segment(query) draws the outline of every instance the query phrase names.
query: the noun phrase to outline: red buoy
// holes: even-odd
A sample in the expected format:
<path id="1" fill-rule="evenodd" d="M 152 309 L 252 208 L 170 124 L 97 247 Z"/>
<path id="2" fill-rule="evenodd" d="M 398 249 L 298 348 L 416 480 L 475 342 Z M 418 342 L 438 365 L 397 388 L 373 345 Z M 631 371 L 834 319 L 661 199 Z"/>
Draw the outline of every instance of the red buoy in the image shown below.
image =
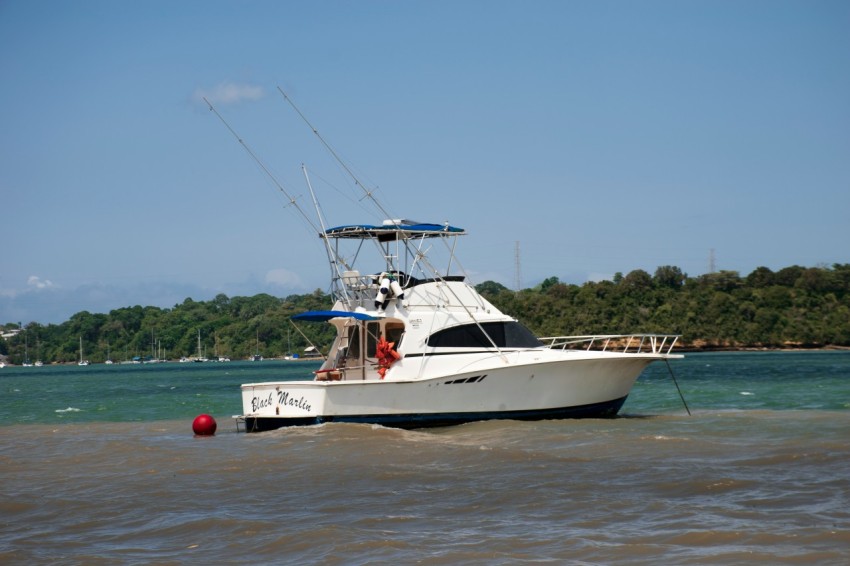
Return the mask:
<path id="1" fill-rule="evenodd" d="M 214 435 L 217 427 L 217 424 L 215 420 L 211 415 L 205 414 L 201 414 L 194 419 L 192 427 L 195 434 L 199 436 L 210 436 Z"/>

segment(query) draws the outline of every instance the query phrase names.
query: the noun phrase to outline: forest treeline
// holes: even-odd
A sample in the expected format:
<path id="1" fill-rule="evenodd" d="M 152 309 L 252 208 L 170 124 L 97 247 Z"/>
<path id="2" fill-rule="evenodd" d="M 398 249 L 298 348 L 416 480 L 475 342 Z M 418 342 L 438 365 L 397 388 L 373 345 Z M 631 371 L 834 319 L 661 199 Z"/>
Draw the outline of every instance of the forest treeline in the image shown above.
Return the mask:
<path id="1" fill-rule="evenodd" d="M 310 294 L 291 296 L 283 299 L 264 294 L 247 297 L 228 297 L 222 293 L 209 301 L 195 301 L 190 298 L 172 308 L 134 306 L 112 310 L 107 314 L 95 314 L 85 311 L 77 313 L 64 323 L 45 325 L 33 322 L 24 325 L 24 331 L 0 343 L 0 355 L 6 355 L 9 362 L 20 365 L 27 356 L 31 362 L 62 363 L 79 361 L 81 342 L 84 357 L 94 363 L 104 362 L 108 357 L 117 362 L 137 358 L 143 361 L 151 358 L 171 360 L 196 356 L 200 355 L 211 358 L 219 356 L 242 359 L 258 354 L 266 358 L 301 352 L 311 343 L 320 347 L 329 345 L 333 337 L 332 328 L 322 324 L 299 324 L 297 328 L 288 320 L 292 315 L 309 310 L 328 309 L 332 304 L 329 296 L 318 290 Z M 3 325 L 4 333 L 19 327 L 18 323 Z"/>
<path id="2" fill-rule="evenodd" d="M 681 349 L 850 347 L 850 264 L 835 264 L 830 267 L 787 267 L 775 272 L 761 266 L 745 277 L 731 270 L 690 277 L 674 266 L 660 266 L 653 275 L 643 270 L 616 274 L 612 281 L 588 282 L 581 285 L 567 284 L 552 276 L 536 287 L 515 292 L 492 280 L 476 285 L 477 290 L 501 310 L 517 318 L 540 336 L 637 333 L 681 334 Z M 198 354 L 199 335 L 202 355 L 243 359 L 255 354 L 271 358 L 301 352 L 312 343 L 325 350 L 334 336 L 329 325 L 299 323 L 296 329 L 289 317 L 302 311 L 331 308 L 331 297 L 319 290 L 312 293 L 279 298 L 264 294 L 248 297 L 228 297 L 222 293 L 209 302 L 187 300 L 171 308 L 135 306 L 113 310 L 106 314 L 78 313 L 60 325 L 24 324 L 24 331 L 0 342 L 0 352 L 10 363 L 19 364 L 27 357 L 49 363 L 78 361 L 81 337 L 85 357 L 93 362 L 152 357 L 171 359 Z M 2 324 L 4 334 L 19 327 L 18 322 Z"/>
<path id="3" fill-rule="evenodd" d="M 635 270 L 624 276 L 618 272 L 612 281 L 589 282 L 582 285 L 563 284 L 552 276 L 536 288 L 516 293 L 492 282 L 481 284 L 478 289 L 499 308 L 516 316 L 539 335 L 647 333 L 681 334 L 680 346 L 689 349 L 749 348 L 801 348 L 850 347 L 850 264 L 833 264 L 832 267 L 787 267 L 775 272 L 761 266 L 745 277 L 734 271 L 721 271 L 690 278 L 675 266 L 661 266 L 651 275 L 643 270 Z"/>

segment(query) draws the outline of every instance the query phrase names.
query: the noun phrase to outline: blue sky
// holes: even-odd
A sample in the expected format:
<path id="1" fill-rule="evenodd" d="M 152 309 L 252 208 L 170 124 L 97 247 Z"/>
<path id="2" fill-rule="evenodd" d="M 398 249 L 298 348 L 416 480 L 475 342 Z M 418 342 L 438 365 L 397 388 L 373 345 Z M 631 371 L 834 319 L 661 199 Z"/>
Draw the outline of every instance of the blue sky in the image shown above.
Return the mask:
<path id="1" fill-rule="evenodd" d="M 474 284 L 490 279 L 514 287 L 516 242 L 520 242 L 521 278 L 525 288 L 553 275 L 570 284 L 610 277 L 615 273 L 675 264 L 691 276 L 707 272 L 712 249 L 717 268 L 749 273 L 757 267 L 816 266 L 850 261 L 850 3 L 843 1 L 490 1 L 378 2 L 1 0 L 0 5 L 0 221 L 0 321 L 59 323 L 77 311 L 103 312 L 135 304 L 171 307 L 189 297 L 198 300 L 266 292 L 279 296 L 328 288 L 328 270 L 318 240 L 200 98 L 205 95 L 282 183 L 310 208 L 300 164 L 308 167 L 331 224 L 381 220 L 351 196 L 351 185 L 276 89 L 283 88 L 394 215 L 467 228 L 458 253 Z"/>

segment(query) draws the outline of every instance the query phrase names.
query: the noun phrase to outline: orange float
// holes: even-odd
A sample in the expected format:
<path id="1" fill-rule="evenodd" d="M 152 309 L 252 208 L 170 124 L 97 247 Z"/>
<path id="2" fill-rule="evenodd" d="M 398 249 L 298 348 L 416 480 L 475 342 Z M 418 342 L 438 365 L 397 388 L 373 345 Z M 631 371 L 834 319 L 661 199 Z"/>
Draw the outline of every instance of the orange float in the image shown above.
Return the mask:
<path id="1" fill-rule="evenodd" d="M 392 365 L 396 361 L 401 358 L 400 354 L 394 349 L 395 343 L 393 342 L 387 342 L 385 338 L 382 335 L 376 346 L 376 354 L 378 361 L 378 373 L 381 379 L 383 379 L 387 371 Z"/>

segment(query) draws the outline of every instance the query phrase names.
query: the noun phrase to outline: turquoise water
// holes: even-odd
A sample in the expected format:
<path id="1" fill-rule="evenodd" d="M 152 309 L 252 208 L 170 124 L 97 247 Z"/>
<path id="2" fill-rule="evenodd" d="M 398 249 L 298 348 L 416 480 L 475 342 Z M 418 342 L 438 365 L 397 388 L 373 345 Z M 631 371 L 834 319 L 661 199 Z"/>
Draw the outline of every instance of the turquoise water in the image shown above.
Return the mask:
<path id="1" fill-rule="evenodd" d="M 850 351 L 770 351 L 766 352 L 744 352 L 688 354 L 685 359 L 671 362 L 670 367 L 691 410 L 850 410 Z M 671 381 L 669 370 L 662 364 L 654 364 L 647 369 L 635 385 L 623 411 L 655 414 L 683 408 L 682 403 Z"/>
<path id="2" fill-rule="evenodd" d="M 199 413 L 209 413 L 222 420 L 241 413 L 240 384 L 255 381 L 312 378 L 311 372 L 319 367 L 319 363 L 274 361 L 243 362 L 208 363 L 123 364 L 79 366 L 7 367 L 0 371 L 0 390 L 4 395 L 0 403 L 0 425 L 34 423 L 51 424 L 97 422 L 128 422 L 194 418 Z"/>
<path id="3" fill-rule="evenodd" d="M 0 426 L 31 423 L 55 424 L 105 421 L 126 422 L 193 418 L 197 414 L 208 413 L 225 420 L 241 412 L 240 384 L 250 382 L 309 378 L 319 364 L 314 362 L 264 361 L 196 364 L 94 365 L 89 366 L 9 367 L 0 370 Z M 671 361 L 670 368 L 678 381 L 686 402 L 691 410 L 850 410 L 850 351 L 813 351 L 808 352 L 750 352 L 689 354 L 684 360 Z M 666 364 L 656 363 L 648 368 L 637 382 L 622 411 L 622 415 L 665 414 L 685 411 Z"/>
<path id="4" fill-rule="evenodd" d="M 240 383 L 307 376 L 317 364 L 277 362 L 28 368 L 0 369 L 0 564 L 429 564 L 512 565 L 520 563 L 577 564 L 850 564 L 850 352 L 697 353 L 671 364 L 692 413 L 687 415 L 665 364 L 654 364 L 639 379 L 621 413 L 623 418 L 525 422 L 495 421 L 419 431 L 336 423 L 251 434 L 237 433 L 231 416 L 240 413 Z M 194 437 L 190 422 L 199 413 L 213 413 L 220 425 L 215 437 Z"/>

